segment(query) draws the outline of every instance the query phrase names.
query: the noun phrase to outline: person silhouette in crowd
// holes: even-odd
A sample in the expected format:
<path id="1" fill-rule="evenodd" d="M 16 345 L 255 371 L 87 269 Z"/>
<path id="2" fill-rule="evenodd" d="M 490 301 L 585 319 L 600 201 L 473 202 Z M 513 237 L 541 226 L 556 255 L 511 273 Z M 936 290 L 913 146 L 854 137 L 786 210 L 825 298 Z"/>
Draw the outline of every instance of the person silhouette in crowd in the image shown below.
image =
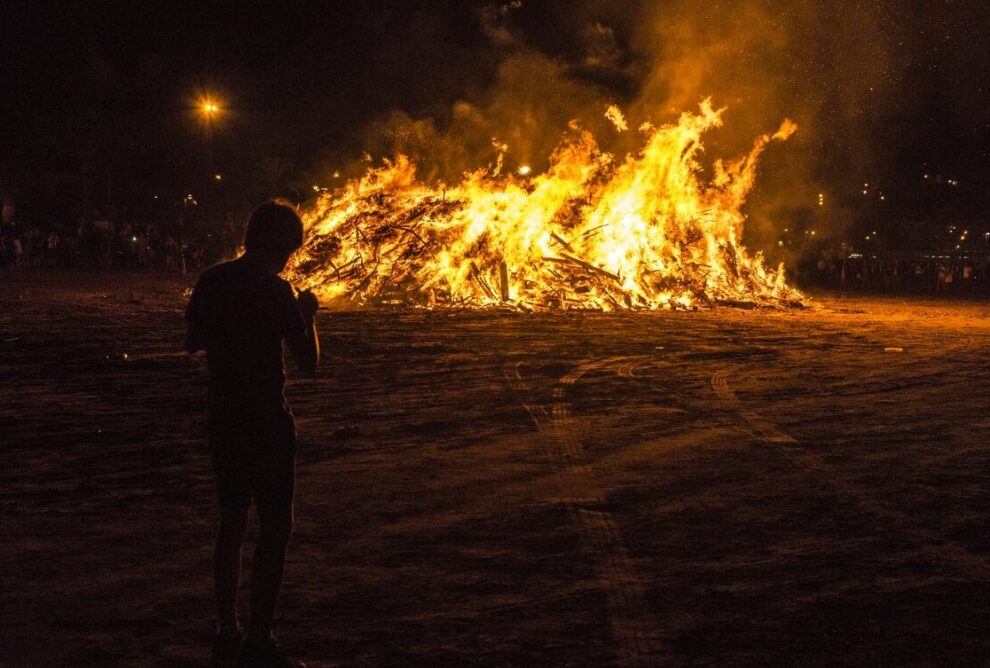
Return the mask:
<path id="1" fill-rule="evenodd" d="M 292 253 L 303 244 L 303 223 L 291 205 L 275 201 L 260 205 L 249 218 L 244 241 L 245 253 L 236 259 L 207 268 L 199 277 L 186 310 L 187 331 L 186 348 L 190 355 L 205 349 L 209 371 L 208 431 L 219 502 L 219 524 L 214 553 L 214 578 L 218 621 L 212 656 L 214 666 L 291 666 L 273 634 L 272 624 L 292 528 L 295 469 L 295 423 L 284 393 L 283 341 L 287 346 L 302 374 L 315 375 L 320 355 L 314 316 L 319 303 L 310 290 L 297 293 L 280 275 Z M 245 633 L 236 614 L 242 544 L 252 503 L 259 522 L 259 534 L 251 570 L 251 617 Z"/>

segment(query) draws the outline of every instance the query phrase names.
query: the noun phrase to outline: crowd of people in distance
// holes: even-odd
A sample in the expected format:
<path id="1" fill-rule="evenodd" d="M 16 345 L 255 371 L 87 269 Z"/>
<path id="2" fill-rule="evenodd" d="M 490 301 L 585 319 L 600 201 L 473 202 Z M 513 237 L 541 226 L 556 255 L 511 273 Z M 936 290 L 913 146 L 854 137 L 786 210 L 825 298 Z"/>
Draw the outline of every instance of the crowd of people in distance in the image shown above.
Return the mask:
<path id="1" fill-rule="evenodd" d="M 50 268 L 183 272 L 197 272 L 221 260 L 236 255 L 240 242 L 235 231 L 209 233 L 193 238 L 161 231 L 152 224 L 121 224 L 117 226 L 97 222 L 79 226 L 74 232 L 43 231 L 35 227 L 6 226 L 0 237 L 0 272 Z M 990 253 L 917 252 L 913 253 L 879 254 L 851 253 L 844 256 L 828 253 L 800 261 L 794 278 L 799 286 L 844 292 L 920 294 L 955 296 L 990 296 Z"/>
<path id="2" fill-rule="evenodd" d="M 990 253 L 932 253 L 878 255 L 852 254 L 844 258 L 808 260 L 800 265 L 799 280 L 804 286 L 843 291 L 878 293 L 906 293 L 954 296 L 990 295 Z"/>
<path id="3" fill-rule="evenodd" d="M 74 232 L 44 231 L 34 227 L 23 229 L 13 226 L 7 227 L 0 236 L 0 270 L 13 271 L 42 268 L 83 268 L 105 270 L 155 270 L 171 272 L 198 271 L 221 259 L 231 256 L 236 249 L 237 243 L 228 234 L 207 234 L 203 239 L 193 239 L 162 232 L 150 225 L 122 224 L 115 229 L 110 225 L 90 224 L 79 226 Z"/>

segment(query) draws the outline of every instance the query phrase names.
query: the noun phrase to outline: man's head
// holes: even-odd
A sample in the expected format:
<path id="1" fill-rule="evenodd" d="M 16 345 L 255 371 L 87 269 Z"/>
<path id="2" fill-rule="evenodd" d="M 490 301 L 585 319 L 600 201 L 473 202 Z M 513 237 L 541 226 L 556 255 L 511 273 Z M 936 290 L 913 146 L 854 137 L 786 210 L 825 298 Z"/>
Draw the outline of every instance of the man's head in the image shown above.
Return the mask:
<path id="1" fill-rule="evenodd" d="M 247 254 L 273 269 L 276 273 L 282 270 L 290 255 L 303 244 L 303 223 L 294 208 L 284 201 L 275 200 L 263 204 L 256 208 L 249 219 L 246 230 L 244 243 Z"/>

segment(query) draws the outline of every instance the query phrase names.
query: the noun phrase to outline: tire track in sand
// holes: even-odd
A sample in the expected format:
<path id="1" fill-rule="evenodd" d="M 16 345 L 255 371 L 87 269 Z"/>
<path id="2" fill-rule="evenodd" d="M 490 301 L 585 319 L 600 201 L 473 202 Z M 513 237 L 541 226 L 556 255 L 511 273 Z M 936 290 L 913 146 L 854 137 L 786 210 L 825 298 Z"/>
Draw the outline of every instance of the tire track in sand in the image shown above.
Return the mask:
<path id="1" fill-rule="evenodd" d="M 546 427 L 554 437 L 547 444 L 561 494 L 559 501 L 566 506 L 571 521 L 580 529 L 582 537 L 595 559 L 596 572 L 606 587 L 612 633 L 618 647 L 619 666 L 657 666 L 661 648 L 645 600 L 643 586 L 611 513 L 605 510 L 606 498 L 597 482 L 594 468 L 589 464 L 580 437 L 576 432 L 567 391 L 589 372 L 614 368 L 621 376 L 631 377 L 631 369 L 647 357 L 618 356 L 596 360 L 587 360 L 579 364 L 559 380 L 553 389 L 553 401 L 549 409 L 523 404 L 539 429 Z M 505 369 L 505 377 L 517 392 L 527 388 L 520 372 L 521 362 Z"/>
<path id="2" fill-rule="evenodd" d="M 990 577 L 990 563 L 985 556 L 973 553 L 964 546 L 944 539 L 923 527 L 909 514 L 879 503 L 870 496 L 869 491 L 837 476 L 835 471 L 818 451 L 810 447 L 789 447 L 776 450 L 797 466 L 810 469 L 823 474 L 821 480 L 823 485 L 837 495 L 849 499 L 865 513 L 882 523 L 881 525 L 899 534 L 917 547 L 923 555 L 970 577 L 978 579 Z M 754 411 L 744 406 L 736 395 L 729 382 L 729 378 L 740 367 L 716 370 L 711 376 L 711 385 L 718 397 L 726 402 L 749 425 L 751 434 L 769 444 L 797 446 L 803 445 Z"/>

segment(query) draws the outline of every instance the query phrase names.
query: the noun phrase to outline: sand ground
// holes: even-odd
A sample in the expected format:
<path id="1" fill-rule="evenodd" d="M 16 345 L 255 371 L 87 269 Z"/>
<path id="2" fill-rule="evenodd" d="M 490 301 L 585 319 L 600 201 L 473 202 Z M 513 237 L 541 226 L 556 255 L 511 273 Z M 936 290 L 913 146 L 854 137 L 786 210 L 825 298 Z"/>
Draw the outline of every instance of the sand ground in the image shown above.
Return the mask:
<path id="1" fill-rule="evenodd" d="M 289 383 L 300 436 L 296 527 L 278 620 L 283 643 L 310 666 L 990 665 L 990 414 L 990 304 L 822 297 L 811 309 L 776 312 L 723 309 L 691 313 L 522 315 L 490 312 L 319 312 L 325 357 L 319 378 Z M 187 277 L 25 273 L 0 277 L 0 532 L 0 666 L 193 666 L 205 664 L 213 630 L 209 568 L 215 502 L 203 431 L 205 363 L 179 353 Z"/>

